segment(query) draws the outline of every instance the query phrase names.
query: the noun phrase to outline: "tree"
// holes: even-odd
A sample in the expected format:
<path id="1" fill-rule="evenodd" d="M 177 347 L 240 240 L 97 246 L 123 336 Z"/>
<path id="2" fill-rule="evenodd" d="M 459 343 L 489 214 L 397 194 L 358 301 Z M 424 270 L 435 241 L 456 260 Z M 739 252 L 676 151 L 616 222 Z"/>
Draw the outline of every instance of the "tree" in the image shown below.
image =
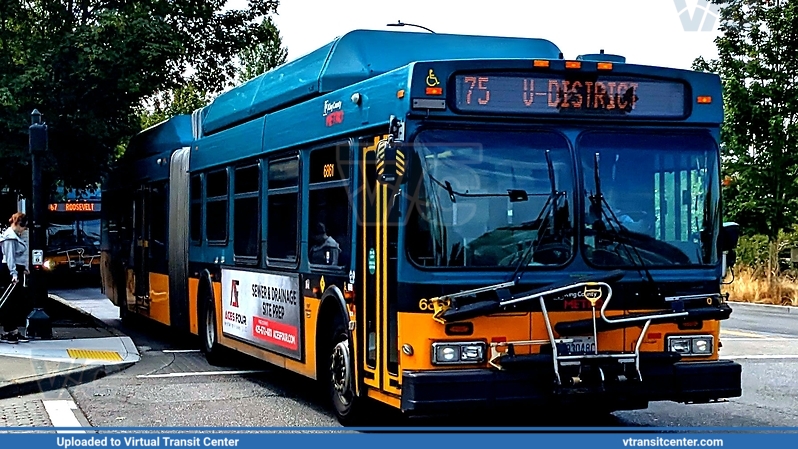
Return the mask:
<path id="1" fill-rule="evenodd" d="M 269 16 L 260 25 L 262 35 L 265 36 L 264 40 L 251 44 L 242 50 L 237 62 L 235 72 L 235 82 L 243 83 L 286 62 L 287 56 L 287 49 L 283 47 L 280 33 Z M 188 114 L 208 104 L 212 99 L 212 95 L 195 84 L 190 82 L 171 91 L 161 92 L 146 102 L 150 105 L 141 115 L 141 122 L 144 129 L 180 114 Z"/>
<path id="2" fill-rule="evenodd" d="M 27 130 L 30 112 L 35 108 L 42 112 L 50 130 L 50 159 L 48 168 L 52 180 L 59 177 L 68 186 L 80 187 L 97 181 L 118 151 L 119 144 L 141 128 L 142 100 L 192 84 L 200 92 L 217 92 L 231 85 L 236 79 L 238 53 L 253 43 L 269 39 L 260 23 L 277 9 L 278 0 L 249 0 L 248 9 L 224 10 L 227 0 L 10 0 L 0 0 L 0 164 L 0 187 L 25 188 L 30 184 L 27 149 Z"/>
<path id="3" fill-rule="evenodd" d="M 141 128 L 145 129 L 157 124 L 176 115 L 185 114 L 189 114 L 198 109 L 208 104 L 210 96 L 207 92 L 201 91 L 194 83 L 188 83 L 172 91 L 160 93 L 150 100 L 152 109 L 144 112 L 141 116 Z"/>
<path id="4" fill-rule="evenodd" d="M 718 73 L 723 82 L 724 92 L 725 118 L 722 131 L 726 218 L 740 223 L 746 235 L 761 234 L 767 236 L 771 248 L 768 275 L 777 270 L 778 244 L 780 231 L 791 232 L 798 216 L 798 83 L 798 0 L 715 0 L 722 6 L 720 11 L 722 35 L 716 40 L 719 56 L 715 61 L 696 60 L 694 68 Z"/>
<path id="5" fill-rule="evenodd" d="M 287 58 L 287 49 L 282 46 L 282 40 L 279 31 L 274 24 L 271 18 L 267 17 L 261 24 L 261 31 L 266 39 L 258 44 L 245 49 L 241 54 L 240 59 L 240 65 L 238 71 L 238 81 L 244 82 L 260 75 L 276 67 L 285 63 Z"/>

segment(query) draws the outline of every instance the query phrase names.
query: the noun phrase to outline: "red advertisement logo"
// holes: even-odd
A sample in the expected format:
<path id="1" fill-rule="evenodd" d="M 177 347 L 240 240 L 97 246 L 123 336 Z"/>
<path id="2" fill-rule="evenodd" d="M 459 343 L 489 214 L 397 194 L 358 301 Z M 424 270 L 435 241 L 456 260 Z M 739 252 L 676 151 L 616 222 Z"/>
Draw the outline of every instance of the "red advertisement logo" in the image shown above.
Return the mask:
<path id="1" fill-rule="evenodd" d="M 231 294 L 230 305 L 233 307 L 238 308 L 239 306 L 239 289 L 238 291 L 239 281 L 237 280 L 232 280 L 231 283 Z"/>
<path id="2" fill-rule="evenodd" d="M 254 317 L 253 328 L 253 333 L 256 338 L 291 350 L 298 350 L 298 329 L 293 326 L 263 319 L 259 317 Z"/>

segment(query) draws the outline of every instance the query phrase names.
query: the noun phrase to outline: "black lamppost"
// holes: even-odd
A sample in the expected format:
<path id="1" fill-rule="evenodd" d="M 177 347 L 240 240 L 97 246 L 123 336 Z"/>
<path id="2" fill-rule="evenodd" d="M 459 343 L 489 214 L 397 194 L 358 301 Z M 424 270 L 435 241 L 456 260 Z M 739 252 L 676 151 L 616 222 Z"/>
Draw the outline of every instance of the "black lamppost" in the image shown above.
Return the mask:
<path id="1" fill-rule="evenodd" d="M 27 317 L 26 334 L 29 338 L 52 338 L 52 330 L 50 318 L 41 307 L 47 299 L 48 291 L 42 271 L 46 225 L 45 212 L 46 201 L 45 192 L 42 188 L 42 159 L 48 148 L 48 134 L 47 125 L 42 122 L 42 114 L 35 108 L 31 115 L 31 124 L 29 128 L 29 149 L 31 156 L 32 181 L 29 235 L 29 263 L 30 271 L 28 288 L 29 287 L 34 308 Z"/>
<path id="2" fill-rule="evenodd" d="M 419 25 L 407 23 L 404 23 L 400 21 L 397 21 L 397 23 L 390 23 L 385 25 L 387 26 L 398 27 L 402 27 L 407 26 L 420 28 L 430 32 L 430 33 L 435 34 L 436 34 L 434 31 L 426 27 Z"/>

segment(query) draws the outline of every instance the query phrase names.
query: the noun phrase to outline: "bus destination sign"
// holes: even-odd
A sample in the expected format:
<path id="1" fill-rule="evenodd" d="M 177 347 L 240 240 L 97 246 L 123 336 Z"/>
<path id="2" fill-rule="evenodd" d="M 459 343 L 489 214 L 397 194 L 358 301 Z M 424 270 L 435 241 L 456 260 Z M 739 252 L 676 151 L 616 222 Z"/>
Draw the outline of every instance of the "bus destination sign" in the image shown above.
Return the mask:
<path id="1" fill-rule="evenodd" d="M 652 118 L 681 118 L 685 116 L 686 87 L 682 82 L 600 76 L 546 75 L 535 75 L 526 76 L 510 75 L 456 75 L 455 106 L 463 112 L 552 115 L 622 116 Z"/>
<path id="2" fill-rule="evenodd" d="M 98 212 L 101 210 L 100 203 L 84 202 L 67 202 L 65 203 L 52 203 L 48 205 L 48 210 L 52 212 Z"/>

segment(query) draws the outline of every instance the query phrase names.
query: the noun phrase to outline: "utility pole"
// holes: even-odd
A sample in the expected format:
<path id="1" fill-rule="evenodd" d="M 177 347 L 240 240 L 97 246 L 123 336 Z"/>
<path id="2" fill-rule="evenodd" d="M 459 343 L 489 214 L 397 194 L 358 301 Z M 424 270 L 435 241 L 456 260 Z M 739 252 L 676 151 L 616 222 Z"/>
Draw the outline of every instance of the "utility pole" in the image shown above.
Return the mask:
<path id="1" fill-rule="evenodd" d="M 48 134 L 47 125 L 42 122 L 42 114 L 35 108 L 31 115 L 31 125 L 29 129 L 29 148 L 31 156 L 32 182 L 30 211 L 29 246 L 29 262 L 30 272 L 28 286 L 33 304 L 33 309 L 27 318 L 26 334 L 28 338 L 34 338 L 47 339 L 52 338 L 52 327 L 50 318 L 42 308 L 48 298 L 48 290 L 45 276 L 43 276 L 43 256 L 46 239 L 46 227 L 45 210 L 47 198 L 46 193 L 42 187 L 42 159 L 48 148 Z"/>

